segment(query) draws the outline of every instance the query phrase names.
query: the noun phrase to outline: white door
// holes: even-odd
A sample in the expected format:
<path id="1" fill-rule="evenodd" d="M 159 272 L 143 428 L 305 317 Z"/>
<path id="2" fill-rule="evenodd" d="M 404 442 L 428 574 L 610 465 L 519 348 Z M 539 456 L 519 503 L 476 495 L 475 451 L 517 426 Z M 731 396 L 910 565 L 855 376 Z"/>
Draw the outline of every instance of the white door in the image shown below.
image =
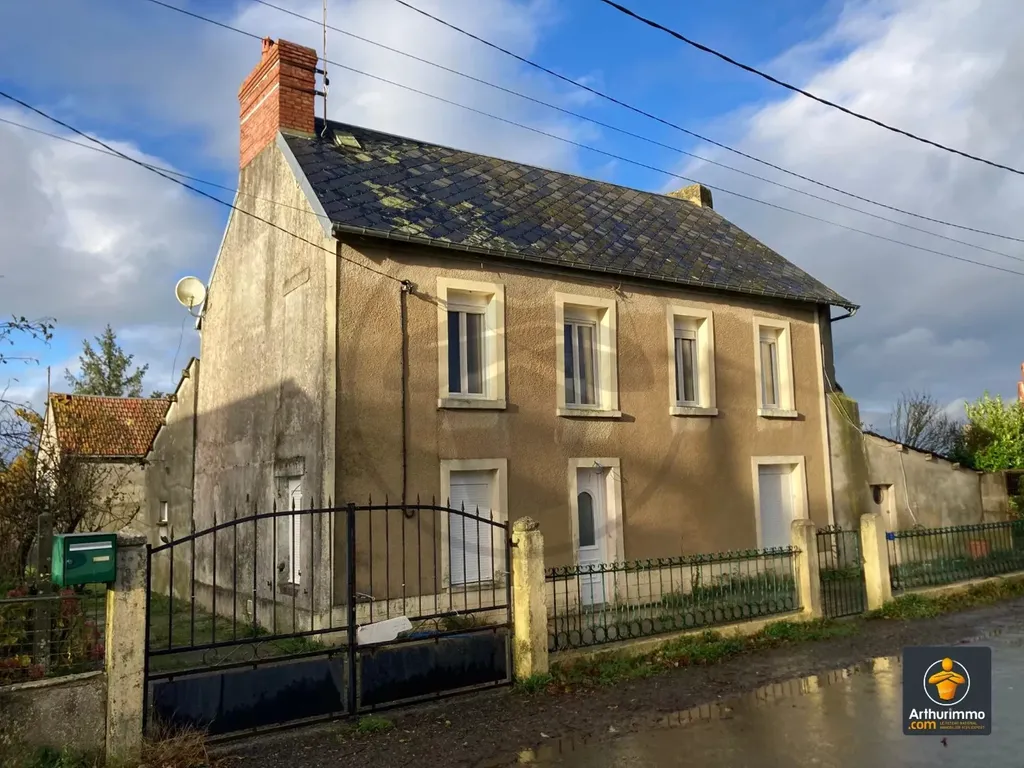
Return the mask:
<path id="1" fill-rule="evenodd" d="M 788 465 L 760 465 L 759 470 L 759 508 L 761 539 L 760 548 L 785 547 L 791 545 L 791 524 L 794 518 L 794 506 L 792 482 L 792 467 Z"/>
<path id="2" fill-rule="evenodd" d="M 449 539 L 449 565 L 450 581 L 452 585 L 470 584 L 493 579 L 493 552 L 495 541 L 494 527 L 487 522 L 478 522 L 477 517 L 487 521 L 495 519 L 492 514 L 495 475 L 494 471 L 453 471 L 450 475 L 450 505 L 453 510 L 465 511 L 465 515 L 448 513 Z"/>
<path id="3" fill-rule="evenodd" d="M 610 580 L 600 573 L 586 573 L 586 566 L 598 566 L 609 561 L 606 549 L 607 514 L 603 472 L 592 468 L 579 468 L 577 472 L 577 495 L 576 504 L 578 543 L 578 563 L 581 568 L 580 580 L 580 598 L 584 606 L 610 602 L 607 587 Z"/>
<path id="4" fill-rule="evenodd" d="M 289 579 L 291 583 L 296 585 L 300 583 L 301 545 L 301 515 L 291 515 L 287 518 L 288 528 L 287 532 L 288 542 L 289 570 Z M 290 477 L 288 481 L 288 491 L 287 502 L 289 510 L 301 510 L 303 504 L 301 482 L 301 477 Z"/>

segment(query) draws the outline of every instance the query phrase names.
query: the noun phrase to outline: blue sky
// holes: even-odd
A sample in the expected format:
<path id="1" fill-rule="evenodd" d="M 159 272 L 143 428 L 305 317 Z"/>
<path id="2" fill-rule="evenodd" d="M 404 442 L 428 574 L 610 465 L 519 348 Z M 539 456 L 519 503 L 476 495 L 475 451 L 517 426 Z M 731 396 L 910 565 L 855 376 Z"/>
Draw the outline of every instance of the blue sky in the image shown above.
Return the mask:
<path id="1" fill-rule="evenodd" d="M 58 318 L 58 331 L 50 346 L 24 345 L 41 364 L 7 366 L 12 393 L 39 404 L 49 366 L 58 390 L 82 343 L 110 322 L 139 361 L 150 364 L 148 387 L 169 390 L 198 340 L 173 297 L 174 282 L 183 275 L 209 276 L 227 211 L 127 163 L 0 124 L 0 229 L 3 233 L 0 311 Z M 1022 181 L 871 128 L 786 92 L 622 16 L 596 0 L 409 0 L 418 6 L 661 117 L 794 170 L 868 197 L 933 216 L 1019 236 Z M 1020 145 L 1019 77 L 1024 67 L 1015 42 L 1024 28 L 1012 2 L 990 2 L 980 14 L 977 0 L 793 0 L 678 3 L 632 0 L 633 8 L 716 48 L 902 126 L 1012 162 Z M 53 3 L 8 3 L 0 7 L 0 87 L 135 156 L 228 186 L 237 179 L 237 87 L 259 58 L 259 42 L 137 0 L 64 0 L 58 14 Z M 716 209 L 863 307 L 857 317 L 836 326 L 839 380 L 877 423 L 903 388 L 927 389 L 952 406 L 985 390 L 1012 395 L 1022 351 L 1013 328 L 1022 277 L 965 265 L 857 235 L 715 193 Z M 812 200 L 538 107 L 331 32 L 327 57 L 619 155 L 912 243 L 1024 271 L 1024 263 L 916 233 Z M 686 182 L 598 155 L 336 70 L 332 75 L 331 117 L 655 191 L 668 191 Z M 818 193 L 815 189 L 588 95 L 438 26 L 389 0 L 331 0 L 329 23 L 668 144 Z M 254 32 L 321 46 L 317 27 L 251 2 L 181 2 L 182 6 Z M 1020 244 L 934 227 L 937 231 L 1021 258 Z M 66 134 L 19 109 L 0 103 L 0 117 Z M 319 16 L 320 0 L 278 0 L 301 14 Z"/>

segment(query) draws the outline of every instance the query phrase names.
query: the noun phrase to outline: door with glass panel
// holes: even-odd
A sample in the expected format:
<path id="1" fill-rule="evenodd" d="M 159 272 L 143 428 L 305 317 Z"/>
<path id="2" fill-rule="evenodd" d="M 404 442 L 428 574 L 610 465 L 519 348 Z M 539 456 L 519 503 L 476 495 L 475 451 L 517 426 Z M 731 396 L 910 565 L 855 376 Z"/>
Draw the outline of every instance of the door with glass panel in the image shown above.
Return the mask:
<path id="1" fill-rule="evenodd" d="M 608 592 L 609 579 L 599 572 L 588 572 L 587 566 L 599 566 L 609 560 L 606 550 L 607 513 L 605 500 L 603 472 L 595 468 L 579 468 L 577 472 L 577 494 L 576 505 L 578 540 L 577 560 L 580 567 L 579 587 L 582 606 L 601 605 L 611 601 L 611 596 Z"/>

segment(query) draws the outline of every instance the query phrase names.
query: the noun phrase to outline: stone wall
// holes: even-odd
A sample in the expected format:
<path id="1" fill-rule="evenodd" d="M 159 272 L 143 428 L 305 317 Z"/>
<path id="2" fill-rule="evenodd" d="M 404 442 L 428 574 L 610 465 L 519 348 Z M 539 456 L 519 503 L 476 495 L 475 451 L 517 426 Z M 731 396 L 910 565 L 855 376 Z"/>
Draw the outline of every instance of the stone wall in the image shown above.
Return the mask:
<path id="1" fill-rule="evenodd" d="M 863 432 L 859 427 L 859 410 L 856 402 L 844 394 L 832 393 L 829 397 L 828 424 L 833 473 L 835 521 L 846 528 L 857 527 L 860 516 L 870 512 L 879 512 L 887 530 L 904 530 L 918 525 L 930 528 L 1001 521 L 1007 519 L 1009 510 L 1004 473 L 982 473 L 968 469 L 938 455 L 900 445 L 882 436 Z"/>
<path id="2" fill-rule="evenodd" d="M 100 755 L 104 752 L 106 720 L 106 677 L 101 671 L 30 682 L 0 687 L 0 765 L 20 765 L 25 755 L 41 748 L 67 749 L 73 752 Z"/>

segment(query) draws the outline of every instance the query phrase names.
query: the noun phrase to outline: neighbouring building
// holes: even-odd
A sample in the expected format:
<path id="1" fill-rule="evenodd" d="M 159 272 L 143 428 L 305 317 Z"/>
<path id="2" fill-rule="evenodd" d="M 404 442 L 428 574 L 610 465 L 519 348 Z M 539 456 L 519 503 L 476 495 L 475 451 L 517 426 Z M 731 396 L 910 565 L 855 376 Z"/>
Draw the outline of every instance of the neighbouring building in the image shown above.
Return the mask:
<path id="1" fill-rule="evenodd" d="M 212 274 L 200 323 L 202 374 L 193 417 L 180 390 L 155 447 L 172 441 L 181 457 L 176 469 L 151 457 L 157 478 L 179 478 L 156 494 L 171 506 L 185 508 L 184 476 L 192 477 L 195 527 L 291 505 L 435 499 L 505 520 L 529 515 L 542 526 L 549 566 L 788 545 L 791 520 L 802 517 L 823 525 L 833 520 L 825 380 L 834 378 L 831 336 L 832 307 L 853 311 L 857 307 L 715 212 L 710 191 L 696 185 L 665 196 L 315 118 L 316 52 L 285 41 L 264 41 L 262 60 L 242 85 L 239 191 Z M 341 539 L 325 517 L 312 530 L 277 529 L 243 545 L 274 559 L 280 587 L 303 585 L 323 558 L 336 558 Z M 442 561 L 444 585 L 501 581 L 497 559 L 461 565 L 453 548 Z M 373 558 L 359 551 L 359 580 L 372 595 L 417 588 L 402 569 L 369 575 Z M 390 535 L 417 535 L 416 522 L 400 512 Z M 471 535 L 450 545 L 476 551 Z M 260 577 L 251 588 L 265 592 L 272 579 Z M 199 578 L 210 579 L 210 568 L 199 563 Z M 185 450 L 194 429 L 194 456 Z"/>
<path id="2" fill-rule="evenodd" d="M 147 521 L 139 517 L 145 505 L 145 457 L 168 408 L 168 400 L 161 398 L 127 398 L 55 393 L 48 396 L 40 446 L 39 471 L 46 477 L 53 467 L 60 467 L 59 472 L 68 471 L 70 459 L 80 473 L 79 487 L 83 495 L 79 529 L 94 530 L 147 529 Z"/>
<path id="3" fill-rule="evenodd" d="M 881 513 L 888 531 L 898 531 L 917 527 L 934 528 L 961 525 L 971 525 L 1006 520 L 1010 512 L 1007 478 L 1004 472 L 980 472 L 962 466 L 951 458 L 903 444 L 879 434 L 861 428 L 857 404 L 845 395 L 838 393 L 831 396 L 829 413 L 835 500 L 835 520 L 845 527 L 856 526 L 861 515 L 873 512 Z"/>

